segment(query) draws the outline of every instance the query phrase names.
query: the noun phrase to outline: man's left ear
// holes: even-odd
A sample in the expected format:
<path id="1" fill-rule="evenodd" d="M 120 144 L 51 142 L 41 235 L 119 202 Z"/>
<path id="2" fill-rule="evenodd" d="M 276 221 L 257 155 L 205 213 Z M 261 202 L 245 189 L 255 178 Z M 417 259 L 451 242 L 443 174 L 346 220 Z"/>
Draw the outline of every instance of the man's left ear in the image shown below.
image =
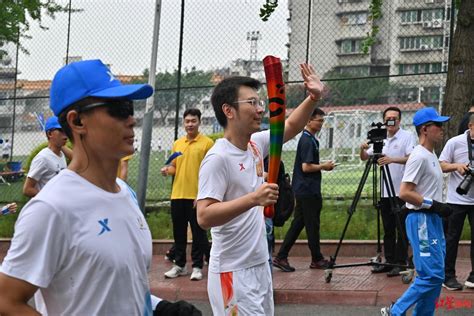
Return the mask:
<path id="1" fill-rule="evenodd" d="M 232 111 L 233 107 L 226 103 L 225 102 L 222 106 L 223 113 L 224 113 L 227 118 L 229 118 L 233 117 L 233 115 Z"/>

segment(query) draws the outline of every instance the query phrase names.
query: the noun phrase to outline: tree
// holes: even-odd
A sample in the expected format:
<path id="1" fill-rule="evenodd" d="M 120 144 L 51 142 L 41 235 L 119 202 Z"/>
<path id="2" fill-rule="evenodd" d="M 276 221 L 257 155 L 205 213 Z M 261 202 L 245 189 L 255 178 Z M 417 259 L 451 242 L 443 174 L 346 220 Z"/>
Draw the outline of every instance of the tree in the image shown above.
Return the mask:
<path id="1" fill-rule="evenodd" d="M 212 88 L 211 81 L 213 75 L 212 71 L 197 70 L 194 66 L 190 71 L 186 69 L 181 75 L 181 87 L 179 109 L 185 109 L 196 106 L 202 99 L 210 94 Z M 154 100 L 155 109 L 160 113 L 160 124 L 165 124 L 168 115 L 176 110 L 177 85 L 178 71 L 174 70 L 173 72 L 161 72 L 156 74 L 156 90 Z M 143 79 L 135 81 L 135 83 L 144 83 L 148 77 L 148 68 L 143 73 Z"/>
<path id="2" fill-rule="evenodd" d="M 449 56 L 447 81 L 444 99 L 444 105 L 442 114 L 451 116 L 451 120 L 447 124 L 445 131 L 446 140 L 456 135 L 461 117 L 466 113 L 474 100 L 474 5 L 474 1 L 470 0 L 458 1 L 458 12 L 455 32 L 452 38 L 451 48 Z"/>
<path id="3" fill-rule="evenodd" d="M 6 51 L 1 49 L 2 46 L 8 43 L 20 44 L 19 41 L 23 38 L 29 38 L 31 37 L 27 34 L 30 28 L 30 19 L 39 23 L 40 28 L 47 29 L 42 23 L 43 13 L 50 17 L 54 18 L 57 13 L 62 12 L 67 12 L 68 8 L 67 6 L 62 6 L 53 0 L 5 0 L 0 1 L 0 29 L 0 60 L 6 53 Z M 20 47 L 24 52 L 26 50 L 20 45 Z"/>
<path id="4" fill-rule="evenodd" d="M 389 78 L 370 78 L 372 77 L 362 78 L 359 76 L 354 76 L 347 74 L 341 74 L 334 71 L 330 71 L 323 77 L 328 81 L 325 83 L 328 87 L 329 93 L 322 101 L 324 105 L 353 105 L 386 103 L 394 90 L 395 92 L 395 86 L 389 83 Z M 357 78 L 357 80 L 351 80 L 351 78 Z"/>

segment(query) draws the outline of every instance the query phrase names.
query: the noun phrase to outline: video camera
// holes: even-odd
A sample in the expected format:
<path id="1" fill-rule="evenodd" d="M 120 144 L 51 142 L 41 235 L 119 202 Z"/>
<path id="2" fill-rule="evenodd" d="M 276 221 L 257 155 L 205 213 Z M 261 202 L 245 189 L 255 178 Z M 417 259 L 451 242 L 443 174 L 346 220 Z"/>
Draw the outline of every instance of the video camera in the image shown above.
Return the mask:
<path id="1" fill-rule="evenodd" d="M 386 123 L 379 122 L 377 123 L 372 122 L 371 127 L 376 127 L 368 131 L 367 136 L 368 141 L 369 140 L 368 144 L 373 144 L 373 153 L 376 154 L 382 154 L 383 144 L 383 139 L 384 141 L 387 137 L 387 129 L 383 126 L 395 126 L 396 121 L 394 120 L 387 120 Z"/>
<path id="2" fill-rule="evenodd" d="M 470 166 L 469 165 L 469 170 L 467 171 L 465 176 L 461 182 L 456 189 L 456 192 L 461 195 L 463 195 L 467 194 L 470 189 L 471 184 L 472 185 L 474 174 L 474 168 Z"/>

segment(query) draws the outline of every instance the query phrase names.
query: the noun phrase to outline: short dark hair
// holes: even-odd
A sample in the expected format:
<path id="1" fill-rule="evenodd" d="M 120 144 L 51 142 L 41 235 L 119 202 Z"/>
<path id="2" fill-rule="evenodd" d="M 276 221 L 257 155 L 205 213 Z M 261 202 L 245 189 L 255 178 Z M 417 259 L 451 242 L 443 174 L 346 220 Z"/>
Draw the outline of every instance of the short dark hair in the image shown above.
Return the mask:
<path id="1" fill-rule="evenodd" d="M 383 119 L 385 119 L 385 116 L 388 111 L 395 111 L 399 113 L 399 119 L 401 119 L 402 113 L 401 115 L 401 110 L 397 107 L 391 106 L 393 107 L 390 107 L 386 108 L 383 112 Z"/>
<path id="2" fill-rule="evenodd" d="M 58 116 L 58 122 L 61 126 L 62 129 L 68 138 L 72 143 L 74 142 L 72 132 L 72 130 L 69 125 L 67 121 L 67 113 L 72 110 L 77 108 L 76 107 L 73 103 L 73 105 L 71 105 L 62 111 Z"/>
<path id="3" fill-rule="evenodd" d="M 318 115 L 323 116 L 325 116 L 326 115 L 324 111 L 318 107 L 316 107 L 313 111 L 311 115 L 311 119 L 312 118 Z"/>
<path id="4" fill-rule="evenodd" d="M 418 125 L 420 126 L 415 126 L 415 130 L 416 130 L 418 136 L 420 136 L 421 132 L 421 128 L 425 125 Z"/>
<path id="5" fill-rule="evenodd" d="M 235 104 L 238 98 L 238 94 L 240 87 L 244 86 L 252 88 L 257 90 L 261 87 L 261 83 L 257 80 L 249 77 L 237 76 L 226 78 L 219 83 L 214 89 L 211 97 L 211 101 L 215 114 L 217 121 L 224 129 L 227 125 L 227 119 L 222 109 L 223 104 L 228 104 L 234 108 L 238 109 L 238 104 Z"/>
<path id="6" fill-rule="evenodd" d="M 201 111 L 199 109 L 195 108 L 189 108 L 187 109 L 186 109 L 183 115 L 183 119 L 184 119 L 189 115 L 193 116 L 197 116 L 200 122 L 201 118 Z"/>

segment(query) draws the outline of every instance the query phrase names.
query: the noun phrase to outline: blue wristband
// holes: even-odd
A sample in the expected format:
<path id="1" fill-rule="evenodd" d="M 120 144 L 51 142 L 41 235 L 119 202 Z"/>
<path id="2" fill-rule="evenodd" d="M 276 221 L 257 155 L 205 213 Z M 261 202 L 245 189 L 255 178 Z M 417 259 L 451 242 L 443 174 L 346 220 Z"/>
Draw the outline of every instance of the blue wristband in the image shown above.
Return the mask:
<path id="1" fill-rule="evenodd" d="M 423 201 L 421 207 L 423 209 L 427 209 L 431 208 L 433 204 L 433 200 L 428 198 L 423 198 Z"/>
<path id="2" fill-rule="evenodd" d="M 7 215 L 9 212 L 9 210 L 7 206 L 4 206 L 1 210 L 1 215 Z"/>

